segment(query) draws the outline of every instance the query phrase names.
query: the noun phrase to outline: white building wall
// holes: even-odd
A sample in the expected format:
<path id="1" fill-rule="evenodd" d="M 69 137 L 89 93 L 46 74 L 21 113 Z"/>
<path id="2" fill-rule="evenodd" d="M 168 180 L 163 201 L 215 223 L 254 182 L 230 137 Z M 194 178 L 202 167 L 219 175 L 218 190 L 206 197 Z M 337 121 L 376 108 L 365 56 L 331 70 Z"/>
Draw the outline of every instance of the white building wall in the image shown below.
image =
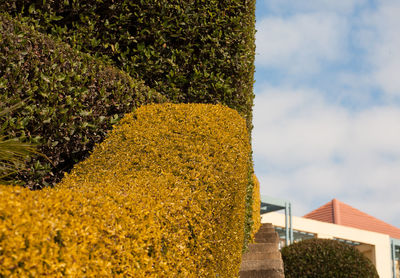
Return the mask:
<path id="1" fill-rule="evenodd" d="M 318 221 L 300 217 L 292 217 L 292 227 L 294 230 L 316 234 L 318 238 L 338 238 L 362 243 L 370 245 L 374 247 L 374 251 L 372 256 L 376 256 L 373 261 L 375 265 L 380 278 L 392 278 L 391 248 L 390 243 L 390 237 L 387 235 L 334 224 Z M 262 223 L 271 223 L 275 226 L 285 228 L 285 215 L 280 213 L 272 212 L 270 213 L 262 214 Z"/>

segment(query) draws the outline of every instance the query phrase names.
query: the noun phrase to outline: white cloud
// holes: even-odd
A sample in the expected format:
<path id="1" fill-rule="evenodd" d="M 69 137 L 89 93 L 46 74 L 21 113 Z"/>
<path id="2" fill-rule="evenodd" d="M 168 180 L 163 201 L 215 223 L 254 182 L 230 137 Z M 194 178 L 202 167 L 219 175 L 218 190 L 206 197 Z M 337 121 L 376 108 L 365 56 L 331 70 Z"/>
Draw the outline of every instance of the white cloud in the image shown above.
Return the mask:
<path id="1" fill-rule="evenodd" d="M 335 155 L 345 138 L 347 131 L 347 116 L 345 110 L 327 105 L 319 92 L 308 90 L 297 90 L 273 88 L 266 88 L 267 93 L 256 95 L 254 114 L 254 148 L 257 155 L 267 157 L 275 164 L 296 167 L 305 163 L 313 163 L 325 160 Z"/>
<path id="2" fill-rule="evenodd" d="M 256 173 L 261 181 L 261 193 L 292 201 L 295 215 L 302 215 L 335 198 L 390 223 L 400 227 L 400 185 L 400 108 L 396 101 L 400 99 L 400 37 L 397 30 L 400 25 L 400 2 L 396 0 L 382 0 L 373 3 L 366 0 L 297 0 L 260 0 L 267 13 L 257 22 L 256 51 L 257 81 L 270 77 L 269 83 L 276 85 L 257 84 L 256 88 L 264 87 L 262 92 L 257 92 L 255 102 L 253 139 Z"/>
<path id="3" fill-rule="evenodd" d="M 352 120 L 352 127 L 350 135 L 353 140 L 351 146 L 354 152 L 365 152 L 365 150 L 382 155 L 391 156 L 400 156 L 400 107 L 386 105 L 384 106 L 373 108 L 356 114 Z"/>
<path id="4" fill-rule="evenodd" d="M 265 67 L 284 70 L 296 74 L 312 73 L 317 72 L 320 68 L 322 63 L 343 59 L 346 54 L 344 42 L 347 35 L 347 24 L 344 18 L 330 13 L 308 13 L 295 15 L 288 18 L 278 17 L 268 17 L 263 19 L 257 23 L 256 46 L 256 63 L 258 67 Z"/>
<path id="5" fill-rule="evenodd" d="M 400 24 L 400 1 L 382 1 L 378 9 L 364 14 L 360 22 L 361 27 L 358 35 L 358 39 L 361 47 L 365 49 L 367 53 L 367 59 L 370 63 L 371 69 L 371 79 L 375 81 L 377 85 L 381 87 L 389 96 L 400 97 L 400 79 L 398 75 L 400 71 L 400 37 L 398 31 Z"/>
<path id="6" fill-rule="evenodd" d="M 400 192 L 400 120 L 400 107 L 388 105 L 360 111 L 350 111 L 339 105 L 330 103 L 322 96 L 321 92 L 315 90 L 268 87 L 263 92 L 257 95 L 255 100 L 253 142 L 257 174 L 260 180 L 262 194 L 292 200 L 295 214 L 302 215 L 316 208 L 315 204 L 322 205 L 321 201 L 326 202 L 336 198 L 400 227 L 400 205 L 391 205 L 392 210 L 387 212 L 385 201 L 396 203 Z"/>
<path id="7" fill-rule="evenodd" d="M 375 7 L 365 0 L 342 1 L 316 0 L 302 0 L 298 1 L 280 0 L 264 1 L 264 5 L 268 11 L 268 15 L 257 22 L 256 46 L 256 66 L 259 71 L 268 70 L 273 72 L 277 77 L 293 84 L 309 82 L 324 73 L 324 79 L 331 75 L 333 81 L 338 88 L 346 88 L 346 92 L 342 91 L 337 93 L 352 101 L 370 102 L 378 90 L 382 101 L 390 101 L 394 97 L 398 99 L 400 95 L 400 79 L 397 75 L 400 71 L 400 37 L 397 30 L 400 25 L 400 2 L 396 0 L 381 0 Z"/>
<path id="8" fill-rule="evenodd" d="M 325 11 L 345 13 L 349 13 L 353 11 L 356 6 L 367 1 L 364 0 L 339 0 L 335 1 L 329 0 L 295 0 L 297 1 L 289 0 L 259 0 L 264 4 L 267 9 L 275 13 L 282 13 L 290 11 L 303 12 Z"/>

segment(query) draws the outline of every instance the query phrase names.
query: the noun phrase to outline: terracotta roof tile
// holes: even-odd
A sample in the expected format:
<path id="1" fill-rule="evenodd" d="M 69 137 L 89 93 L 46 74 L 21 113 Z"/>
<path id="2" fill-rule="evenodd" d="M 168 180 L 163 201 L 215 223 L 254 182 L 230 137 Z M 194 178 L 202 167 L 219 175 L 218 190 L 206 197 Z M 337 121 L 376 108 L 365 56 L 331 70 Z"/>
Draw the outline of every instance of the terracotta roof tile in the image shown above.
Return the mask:
<path id="1" fill-rule="evenodd" d="M 333 209 L 332 202 L 330 202 L 313 211 L 304 216 L 306 218 L 317 220 L 330 223 L 336 223 L 334 222 L 333 213 Z"/>
<path id="2" fill-rule="evenodd" d="M 365 213 L 358 210 L 346 204 L 335 199 L 324 205 L 317 209 L 305 215 L 304 218 L 312 219 L 325 222 L 337 224 L 369 231 L 376 232 L 388 235 L 393 238 L 400 239 L 400 229 Z"/>

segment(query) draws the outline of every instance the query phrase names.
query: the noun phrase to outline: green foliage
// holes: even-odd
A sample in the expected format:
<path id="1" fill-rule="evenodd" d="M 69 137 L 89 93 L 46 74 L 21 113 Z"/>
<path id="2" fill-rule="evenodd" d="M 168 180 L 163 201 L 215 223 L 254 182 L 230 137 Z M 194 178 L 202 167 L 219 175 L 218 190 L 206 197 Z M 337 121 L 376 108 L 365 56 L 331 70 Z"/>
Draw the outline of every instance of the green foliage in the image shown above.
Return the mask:
<path id="1" fill-rule="evenodd" d="M 124 117 L 101 144 L 97 145 L 89 158 L 75 166 L 57 187 L 34 192 L 17 187 L 0 186 L 0 277 L 55 277 L 59 276 L 90 277 L 238 277 L 243 239 L 246 188 L 248 180 L 250 145 L 245 120 L 235 111 L 221 105 L 189 104 L 174 105 L 170 104 L 158 105 L 152 104 L 140 108 Z"/>
<path id="2" fill-rule="evenodd" d="M 0 129 L 0 182 L 6 183 L 5 179 L 12 174 L 14 174 L 21 170 L 25 168 L 25 164 L 26 160 L 33 155 L 37 153 L 36 146 L 28 143 L 23 142 L 16 138 L 8 139 L 3 135 L 3 131 L 4 130 Z M 17 104 L 11 107 L 2 108 L 0 111 L 0 121 L 6 115 L 12 111 L 18 108 L 22 104 Z"/>
<path id="3" fill-rule="evenodd" d="M 7 139 L 19 137 L 41 145 L 39 151 L 47 156 L 49 160 L 40 156 L 31 160 L 24 171 L 20 171 L 15 178 L 24 181 L 27 187 L 35 188 L 50 184 L 53 185 L 63 177 L 63 172 L 71 169 L 74 163 L 87 157 L 94 144 L 103 140 L 108 129 L 126 113 L 145 103 L 166 101 L 163 97 L 140 82 L 133 79 L 127 74 L 87 55 L 72 49 L 64 43 L 54 41 L 49 37 L 34 30 L 34 28 L 22 23 L 6 14 L 0 14 L 0 108 L 10 106 L 30 98 L 20 109 L 12 111 L 5 116 L 1 126 Z"/>
<path id="4" fill-rule="evenodd" d="M 166 96 L 172 101 L 180 103 L 221 103 L 235 109 L 245 117 L 250 128 L 253 100 L 253 80 L 255 44 L 254 40 L 255 28 L 255 0 L 192 0 L 188 1 L 174 0 L 163 1 L 157 0 L 136 1 L 124 0 L 107 1 L 101 0 L 78 1 L 72 0 L 63 1 L 49 0 L 30 1 L 26 0 L 0 0 L 0 8 L 15 15 L 21 12 L 37 25 L 42 32 L 51 34 L 79 50 L 102 57 L 129 73 L 132 77 L 144 80 L 147 85 Z"/>
<path id="5" fill-rule="evenodd" d="M 255 0 L 192 0 L 188 1 L 174 0 L 167 1 L 153 0 L 139 1 L 117 0 L 112 1 L 98 0 L 79 1 L 73 0 L 58 1 L 54 0 L 0 0 L 0 10 L 10 13 L 21 21 L 34 25 L 37 30 L 69 45 L 74 49 L 87 53 L 99 60 L 125 71 L 127 74 L 116 79 L 125 79 L 127 75 L 144 81 L 149 86 L 176 103 L 221 103 L 236 110 L 246 119 L 248 130 L 252 128 L 253 83 L 255 44 Z M 88 107 L 100 108 L 87 101 L 82 105 L 76 105 L 76 115 L 72 123 L 68 123 L 67 131 L 54 137 L 49 133 L 58 134 L 60 129 L 55 126 L 62 124 L 52 117 L 50 121 L 52 129 L 37 130 L 36 137 L 47 148 L 46 153 L 58 153 L 51 158 L 55 166 L 43 161 L 33 164 L 34 169 L 20 178 L 29 182 L 27 186 L 34 187 L 40 184 L 53 184 L 58 180 L 62 172 L 71 168 L 74 162 L 86 156 L 94 143 L 100 142 L 111 122 L 115 122 L 128 109 L 121 104 L 118 109 L 110 107 L 105 114 L 97 113 Z M 250 238 L 252 220 L 253 170 L 249 168 L 246 204 L 246 219 L 244 247 Z M 70 96 L 75 102 L 88 89 L 88 95 L 100 94 L 97 89 L 90 85 L 77 86 L 73 85 L 61 86 L 60 91 L 72 88 L 83 91 Z M 45 91 L 54 80 L 51 73 L 36 76 L 40 82 L 32 86 L 37 91 Z M 81 72 L 73 81 L 86 82 L 86 69 L 78 62 L 75 69 Z M 64 80 L 56 82 L 68 82 L 63 73 L 57 77 Z M 108 72 L 100 77 L 94 80 L 101 80 L 110 76 Z M 49 116 L 42 116 L 41 121 L 49 121 Z M 131 101 L 119 102 L 121 94 L 115 102 L 125 104 Z M 43 113 L 54 115 L 50 108 Z M 24 133 L 24 128 L 19 128 L 16 132 Z M 59 68 L 57 62 L 50 67 Z M 102 120 L 109 125 L 104 128 Z M 72 133 L 76 136 L 67 135 L 73 129 Z M 83 124 L 85 131 L 79 129 Z M 39 134 L 43 131 L 46 138 Z M 37 104 L 48 98 L 44 97 Z M 23 52 L 30 52 L 29 48 Z M 125 92 L 126 97 L 131 95 Z"/>
<path id="6" fill-rule="evenodd" d="M 0 181 L 5 182 L 5 178 L 25 168 L 25 162 L 31 155 L 36 154 L 35 147 L 28 143 L 24 143 L 17 139 L 6 139 L 0 135 Z"/>
<path id="7" fill-rule="evenodd" d="M 296 278 L 300 277 L 309 278 L 371 278 L 379 278 L 375 267 L 370 260 L 354 247 L 335 240 L 321 239 L 308 239 L 283 248 L 281 251 L 284 264 L 285 278 Z"/>

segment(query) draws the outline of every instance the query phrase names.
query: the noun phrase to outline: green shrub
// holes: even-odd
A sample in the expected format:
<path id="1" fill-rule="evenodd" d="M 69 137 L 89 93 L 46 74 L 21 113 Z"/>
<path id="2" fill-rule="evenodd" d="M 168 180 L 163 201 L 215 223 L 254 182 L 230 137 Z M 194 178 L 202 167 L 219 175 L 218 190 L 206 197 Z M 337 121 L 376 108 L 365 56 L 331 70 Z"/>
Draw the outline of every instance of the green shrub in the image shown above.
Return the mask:
<path id="1" fill-rule="evenodd" d="M 281 251 L 284 264 L 285 278 L 296 278 L 300 277 L 309 278 L 361 278 L 379 278 L 375 267 L 370 260 L 354 247 L 335 240 L 321 239 L 309 239 L 284 247 Z"/>
<path id="2" fill-rule="evenodd" d="M 235 111 L 226 107 L 201 104 L 179 105 L 166 104 L 144 106 L 125 116 L 115 127 L 105 141 L 97 146 L 89 158 L 75 166 L 57 187 L 34 192 L 18 187 L 0 186 L 0 276 L 15 277 L 71 276 L 78 277 L 236 277 L 239 271 L 243 238 L 245 199 L 249 167 L 250 145 L 245 120 Z"/>
<path id="3" fill-rule="evenodd" d="M 4 131 L 5 138 L 12 138 L 19 137 L 28 141 L 41 144 L 39 151 L 48 157 L 51 162 L 43 157 L 32 159 L 29 163 L 26 171 L 22 171 L 16 178 L 25 182 L 26 186 L 35 188 L 50 184 L 54 185 L 63 176 L 63 172 L 71 169 L 74 163 L 87 157 L 94 144 L 103 140 L 107 130 L 125 113 L 130 112 L 136 107 L 149 102 L 162 102 L 165 98 L 146 86 L 141 82 L 134 80 L 126 73 L 70 48 L 66 44 L 55 41 L 4 13 L 0 13 L 0 109 L 22 102 L 22 107 L 6 115 L 1 127 Z"/>
<path id="4" fill-rule="evenodd" d="M 0 0 L 0 8 L 15 15 L 22 11 L 24 15 L 36 20 L 36 23 L 44 33 L 50 33 L 66 42 L 75 48 L 93 55 L 102 56 L 130 74 L 132 77 L 144 80 L 147 85 L 168 97 L 171 101 L 181 103 L 221 103 L 235 109 L 247 119 L 248 126 L 251 127 L 251 119 L 253 99 L 253 83 L 255 39 L 255 0 L 209 0 L 205 1 L 195 0 L 188 1 L 174 0 L 163 1 L 159 0 L 134 1 L 126 0 L 105 1 L 101 0 L 76 1 L 72 0 L 61 1 L 49 0 L 30 1 L 25 0 Z"/>
<path id="5" fill-rule="evenodd" d="M 18 138 L 6 139 L 3 134 L 3 130 L 4 129 L 0 128 L 0 182 L 6 183 L 6 178 L 11 175 L 16 173 L 26 167 L 25 163 L 28 158 L 33 155 L 37 154 L 36 146 L 31 144 L 20 141 Z M 11 107 L 7 107 L 0 110 L 0 120 L 3 121 L 3 117 L 20 106 L 20 104 L 17 104 Z"/>

